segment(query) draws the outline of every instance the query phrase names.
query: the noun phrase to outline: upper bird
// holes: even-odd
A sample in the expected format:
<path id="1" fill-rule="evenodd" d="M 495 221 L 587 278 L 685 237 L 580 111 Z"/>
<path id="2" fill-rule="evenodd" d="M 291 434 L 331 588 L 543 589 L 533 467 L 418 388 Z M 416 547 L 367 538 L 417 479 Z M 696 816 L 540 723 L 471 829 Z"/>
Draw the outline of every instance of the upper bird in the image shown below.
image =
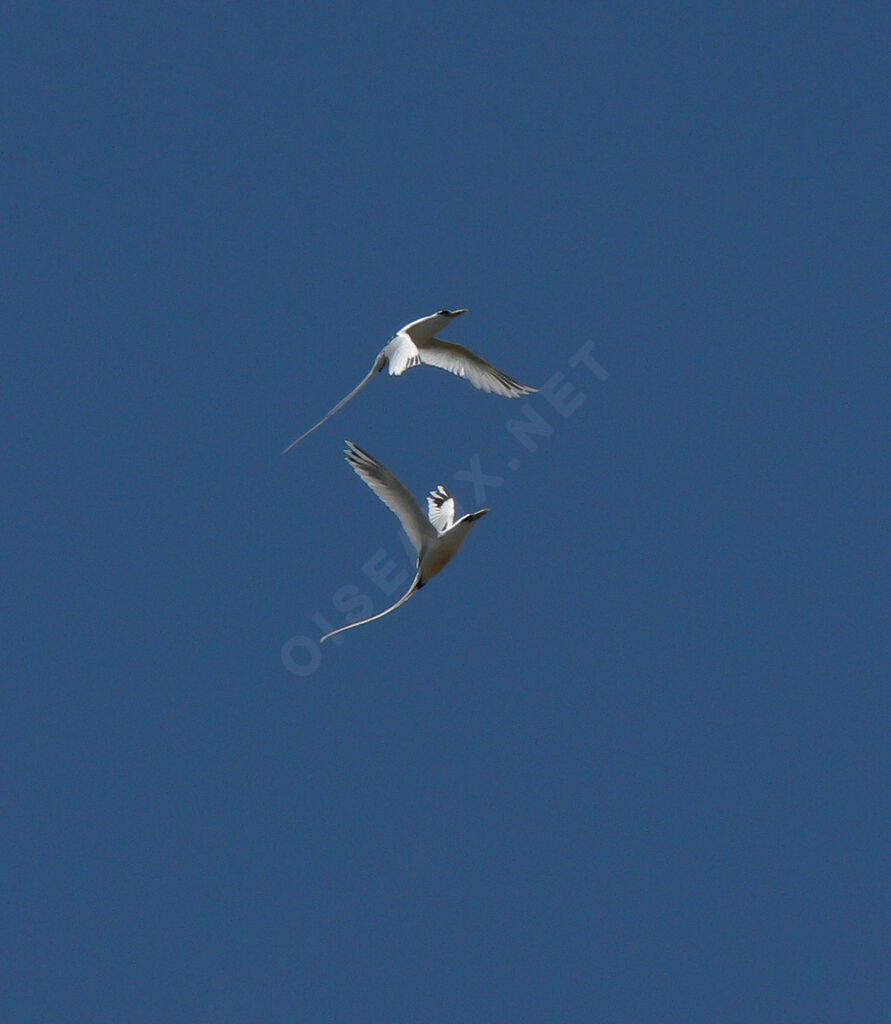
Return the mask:
<path id="1" fill-rule="evenodd" d="M 295 440 L 283 451 L 284 455 L 337 412 L 365 386 L 374 375 L 388 366 L 390 375 L 401 375 L 408 369 L 423 363 L 440 368 L 467 379 L 478 389 L 511 398 L 518 397 L 536 392 L 537 388 L 524 385 L 503 373 L 465 347 L 436 338 L 434 334 L 468 309 L 444 310 L 414 321 L 399 329 L 378 355 L 370 371 L 357 387 L 338 403 L 316 424 Z"/>
<path id="2" fill-rule="evenodd" d="M 429 493 L 427 517 L 406 487 L 386 468 L 347 439 L 346 460 L 360 477 L 399 518 L 405 531 L 418 553 L 416 576 L 407 592 L 392 606 L 372 616 L 336 629 L 322 637 L 320 643 L 337 634 L 383 617 L 403 604 L 432 577 L 442 570 L 457 552 L 474 523 L 490 510 L 486 508 L 467 514 L 455 522 L 455 500 L 441 484 Z"/>

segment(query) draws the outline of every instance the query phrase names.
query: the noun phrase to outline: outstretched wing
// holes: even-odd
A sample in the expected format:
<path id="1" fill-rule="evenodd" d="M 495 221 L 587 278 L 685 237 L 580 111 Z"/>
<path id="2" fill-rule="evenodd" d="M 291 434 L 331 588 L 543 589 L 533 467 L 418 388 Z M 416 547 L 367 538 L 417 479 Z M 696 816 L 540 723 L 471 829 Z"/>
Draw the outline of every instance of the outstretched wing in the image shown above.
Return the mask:
<path id="1" fill-rule="evenodd" d="M 286 454 L 301 441 L 329 419 L 354 397 L 372 378 L 379 371 L 386 365 L 387 360 L 382 351 L 378 356 L 371 370 L 358 386 L 339 402 L 316 424 L 295 440 L 281 454 Z"/>
<path id="2" fill-rule="evenodd" d="M 347 461 L 361 478 L 398 517 L 406 533 L 418 552 L 428 542 L 436 537 L 436 530 L 425 517 L 419 505 L 405 486 L 386 468 L 352 442 L 347 439 L 345 453 Z"/>
<path id="3" fill-rule="evenodd" d="M 418 345 L 421 361 L 465 378 L 478 389 L 511 398 L 518 397 L 536 392 L 538 389 L 520 383 L 502 372 L 465 347 L 438 338 L 434 338 Z"/>
<path id="4" fill-rule="evenodd" d="M 451 528 L 454 522 L 456 508 L 454 499 L 441 484 L 429 494 L 427 501 L 428 507 L 428 518 L 439 534 Z"/>
<path id="5" fill-rule="evenodd" d="M 320 643 L 337 634 L 368 623 L 385 616 L 399 607 L 403 604 L 419 589 L 420 571 L 419 571 L 408 591 L 394 604 L 383 611 L 365 619 L 351 623 L 330 632 L 321 638 Z"/>

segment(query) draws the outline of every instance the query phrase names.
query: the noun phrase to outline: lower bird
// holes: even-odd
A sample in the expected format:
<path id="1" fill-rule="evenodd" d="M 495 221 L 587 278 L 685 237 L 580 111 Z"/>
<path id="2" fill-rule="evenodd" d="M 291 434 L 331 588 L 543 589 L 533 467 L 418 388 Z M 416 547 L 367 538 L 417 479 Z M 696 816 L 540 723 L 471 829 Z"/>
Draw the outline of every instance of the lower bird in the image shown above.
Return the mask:
<path id="1" fill-rule="evenodd" d="M 378 373 L 388 366 L 390 375 L 401 375 L 408 369 L 423 363 L 438 367 L 461 377 L 465 377 L 478 389 L 511 398 L 527 395 L 539 390 L 520 383 L 494 367 L 465 347 L 436 338 L 434 334 L 468 309 L 449 310 L 443 309 L 434 314 L 419 319 L 400 328 L 378 355 L 370 371 L 357 387 L 338 403 L 316 424 L 290 444 L 282 453 L 285 454 L 342 408 Z"/>
<path id="2" fill-rule="evenodd" d="M 427 496 L 428 512 L 427 518 L 410 492 L 391 472 L 352 442 L 347 439 L 345 453 L 347 462 L 360 477 L 397 516 L 418 554 L 415 578 L 406 593 L 392 606 L 372 616 L 331 631 L 321 638 L 320 643 L 337 634 L 384 617 L 402 605 L 431 578 L 443 569 L 458 551 L 474 523 L 491 510 L 486 508 L 464 515 L 455 522 L 455 500 L 441 484 Z"/>

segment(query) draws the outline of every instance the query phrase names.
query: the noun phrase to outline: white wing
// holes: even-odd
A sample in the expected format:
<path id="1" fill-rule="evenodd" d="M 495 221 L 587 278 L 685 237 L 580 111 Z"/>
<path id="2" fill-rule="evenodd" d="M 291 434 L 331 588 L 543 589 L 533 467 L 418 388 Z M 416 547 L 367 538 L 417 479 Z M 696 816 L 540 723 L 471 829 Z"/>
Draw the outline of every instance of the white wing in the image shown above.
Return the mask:
<path id="1" fill-rule="evenodd" d="M 347 439 L 346 460 L 360 477 L 397 516 L 409 538 L 419 553 L 424 545 L 437 536 L 436 530 L 425 517 L 419 505 L 405 486 L 387 469 Z"/>
<path id="2" fill-rule="evenodd" d="M 455 499 L 440 485 L 430 493 L 427 500 L 429 520 L 440 534 L 451 528 L 454 522 L 455 514 Z"/>
<path id="3" fill-rule="evenodd" d="M 413 366 L 420 365 L 421 359 L 416 344 L 404 331 L 400 330 L 385 347 L 382 353 L 389 362 L 389 375 L 400 375 Z"/>
<path id="4" fill-rule="evenodd" d="M 463 346 L 434 338 L 418 345 L 421 361 L 465 378 L 478 389 L 511 398 L 523 396 L 537 391 L 539 389 L 524 385 L 503 373 Z"/>
<path id="5" fill-rule="evenodd" d="M 383 350 L 377 357 L 371 370 L 358 386 L 354 389 L 336 405 L 316 424 L 295 440 L 281 454 L 286 454 L 302 440 L 314 431 L 336 413 L 360 391 L 372 378 L 378 372 L 386 365 L 386 359 Z"/>

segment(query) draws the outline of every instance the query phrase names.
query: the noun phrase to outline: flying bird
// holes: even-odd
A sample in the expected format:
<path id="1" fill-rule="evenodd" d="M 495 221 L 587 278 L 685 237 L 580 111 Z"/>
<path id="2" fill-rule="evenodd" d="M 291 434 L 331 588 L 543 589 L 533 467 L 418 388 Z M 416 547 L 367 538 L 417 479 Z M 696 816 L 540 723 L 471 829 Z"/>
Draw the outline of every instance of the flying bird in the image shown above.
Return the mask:
<path id="1" fill-rule="evenodd" d="M 478 389 L 510 398 L 519 397 L 538 391 L 539 389 L 524 385 L 503 373 L 465 347 L 437 338 L 434 334 L 468 309 L 443 310 L 412 322 L 399 329 L 378 355 L 370 371 L 357 387 L 338 403 L 316 424 L 290 444 L 282 453 L 285 454 L 342 408 L 348 402 L 379 372 L 388 366 L 390 375 L 400 375 L 410 368 L 424 363 L 466 378 Z"/>
<path id="2" fill-rule="evenodd" d="M 402 605 L 454 557 L 474 523 L 489 511 L 488 507 L 468 514 L 455 521 L 455 500 L 442 485 L 437 486 L 427 498 L 428 516 L 424 516 L 423 511 L 407 488 L 386 468 L 352 442 L 347 439 L 346 460 L 361 478 L 396 515 L 418 553 L 416 575 L 408 591 L 392 606 L 372 616 L 336 629 L 321 638 L 320 643 L 339 633 L 368 623 L 387 615 Z"/>

